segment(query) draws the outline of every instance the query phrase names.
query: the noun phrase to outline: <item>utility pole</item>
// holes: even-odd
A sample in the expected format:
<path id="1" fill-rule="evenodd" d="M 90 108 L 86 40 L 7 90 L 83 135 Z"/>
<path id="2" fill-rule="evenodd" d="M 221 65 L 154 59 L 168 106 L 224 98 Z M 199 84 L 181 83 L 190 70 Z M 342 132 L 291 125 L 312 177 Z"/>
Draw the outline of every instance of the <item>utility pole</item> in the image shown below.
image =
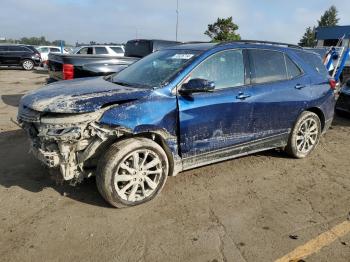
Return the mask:
<path id="1" fill-rule="evenodd" d="M 179 11 L 179 0 L 177 0 L 176 16 L 176 42 L 178 39 L 178 25 Z"/>

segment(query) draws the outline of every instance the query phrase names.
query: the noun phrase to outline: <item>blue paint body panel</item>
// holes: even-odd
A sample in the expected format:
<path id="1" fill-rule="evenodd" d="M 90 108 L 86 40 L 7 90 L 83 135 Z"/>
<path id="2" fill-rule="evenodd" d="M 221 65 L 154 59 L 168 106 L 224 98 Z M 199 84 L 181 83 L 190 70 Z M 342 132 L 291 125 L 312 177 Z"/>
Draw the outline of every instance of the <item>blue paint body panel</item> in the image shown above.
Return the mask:
<path id="1" fill-rule="evenodd" d="M 38 111 L 57 113 L 79 113 L 96 111 L 106 105 L 117 104 L 106 111 L 98 121 L 101 124 L 113 127 L 124 127 L 135 133 L 162 131 L 165 135 L 165 140 L 174 155 L 178 155 L 183 159 L 206 153 L 233 147 L 271 137 L 287 137 L 299 115 L 304 111 L 308 109 L 318 110 L 323 115 L 325 122 L 332 121 L 335 101 L 333 92 L 330 88 L 327 77 L 319 74 L 300 58 L 293 48 L 270 45 L 235 43 L 218 45 L 212 44 L 186 45 L 173 47 L 168 49 L 191 50 L 200 50 L 201 54 L 185 67 L 166 85 L 160 88 L 138 88 L 121 86 L 107 81 L 103 77 L 60 82 L 44 87 L 25 96 L 21 101 L 21 105 Z M 247 84 L 243 86 L 223 89 L 208 93 L 196 93 L 189 97 L 181 96 L 175 90 L 194 68 L 211 55 L 224 50 L 233 49 L 260 49 L 258 48 L 283 52 L 302 68 L 304 74 L 294 79 L 263 84 Z M 236 98 L 241 93 L 246 93 L 251 96 L 243 100 Z M 304 85 L 303 89 L 296 89 L 295 85 Z"/>

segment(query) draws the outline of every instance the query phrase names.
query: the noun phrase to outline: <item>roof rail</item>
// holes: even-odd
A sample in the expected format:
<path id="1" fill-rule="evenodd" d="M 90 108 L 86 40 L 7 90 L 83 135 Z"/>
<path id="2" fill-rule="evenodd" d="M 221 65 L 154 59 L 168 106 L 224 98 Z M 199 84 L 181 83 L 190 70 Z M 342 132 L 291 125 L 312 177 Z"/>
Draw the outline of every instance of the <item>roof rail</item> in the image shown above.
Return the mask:
<path id="1" fill-rule="evenodd" d="M 186 41 L 188 42 L 183 42 L 186 43 L 213 43 L 210 41 Z"/>
<path id="2" fill-rule="evenodd" d="M 279 42 L 268 41 L 254 40 L 236 40 L 232 41 L 222 42 L 217 45 L 220 45 L 232 43 L 236 43 L 251 44 L 260 44 L 273 45 L 284 46 L 292 48 L 304 49 L 303 48 L 297 45 L 285 43 Z"/>

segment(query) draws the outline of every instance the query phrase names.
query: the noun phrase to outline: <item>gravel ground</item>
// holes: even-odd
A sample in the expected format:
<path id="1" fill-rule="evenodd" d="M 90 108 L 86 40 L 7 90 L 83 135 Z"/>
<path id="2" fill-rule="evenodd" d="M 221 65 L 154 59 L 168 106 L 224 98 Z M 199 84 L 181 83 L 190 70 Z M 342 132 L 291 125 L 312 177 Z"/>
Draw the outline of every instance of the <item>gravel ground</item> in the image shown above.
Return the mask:
<path id="1" fill-rule="evenodd" d="M 269 151 L 188 171 L 168 179 L 160 197 L 150 203 L 133 208 L 123 209 L 112 209 L 98 194 L 94 179 L 88 180 L 76 187 L 58 185 L 49 177 L 47 169 L 31 156 L 25 134 L 10 119 L 15 119 L 19 100 L 24 93 L 39 87 L 44 83 L 47 76 L 44 71 L 25 72 L 20 70 L 0 69 L 0 232 L 0 261 L 217 261 L 275 261 L 325 232 L 347 220 L 350 209 L 350 119 L 336 117 L 331 129 L 322 139 L 317 149 L 309 158 L 301 160 L 291 159 L 282 152 Z M 306 258 L 298 261 L 350 261 L 350 235 L 344 228 L 340 236 L 332 230 L 328 237 L 333 241 L 317 241 Z"/>

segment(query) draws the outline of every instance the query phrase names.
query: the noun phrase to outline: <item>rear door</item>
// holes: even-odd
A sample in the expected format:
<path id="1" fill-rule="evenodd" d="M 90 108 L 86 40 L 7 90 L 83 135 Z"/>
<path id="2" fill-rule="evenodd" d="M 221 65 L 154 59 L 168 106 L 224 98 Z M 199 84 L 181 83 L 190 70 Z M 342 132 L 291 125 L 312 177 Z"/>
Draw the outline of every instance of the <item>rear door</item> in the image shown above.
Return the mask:
<path id="1" fill-rule="evenodd" d="M 283 135 L 287 137 L 307 97 L 305 94 L 310 87 L 310 81 L 300 68 L 288 55 L 283 52 L 271 50 L 251 49 L 248 52 L 251 71 L 252 91 L 252 96 L 250 101 L 253 105 L 253 111 L 252 128 L 256 139 L 278 136 Z"/>
<path id="2" fill-rule="evenodd" d="M 24 50 L 19 46 L 9 46 L 8 49 L 8 51 L 5 56 L 6 56 L 6 63 L 10 65 L 16 65 L 20 64 L 21 58 L 23 56 Z"/>
<path id="3" fill-rule="evenodd" d="M 215 91 L 208 93 L 194 93 L 190 96 L 178 96 L 179 118 L 180 140 L 181 153 L 184 158 L 195 156 L 199 154 L 205 153 L 227 148 L 250 141 L 252 140 L 251 117 L 253 108 L 249 96 L 251 91 L 251 87 L 247 85 L 245 65 L 245 52 L 242 50 L 225 50 L 212 55 L 196 67 L 190 74 L 186 80 L 199 78 L 215 82 Z"/>

